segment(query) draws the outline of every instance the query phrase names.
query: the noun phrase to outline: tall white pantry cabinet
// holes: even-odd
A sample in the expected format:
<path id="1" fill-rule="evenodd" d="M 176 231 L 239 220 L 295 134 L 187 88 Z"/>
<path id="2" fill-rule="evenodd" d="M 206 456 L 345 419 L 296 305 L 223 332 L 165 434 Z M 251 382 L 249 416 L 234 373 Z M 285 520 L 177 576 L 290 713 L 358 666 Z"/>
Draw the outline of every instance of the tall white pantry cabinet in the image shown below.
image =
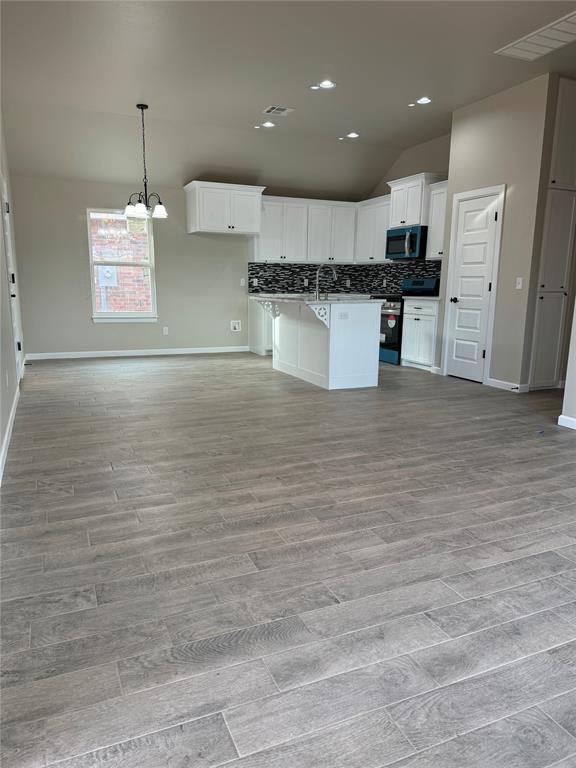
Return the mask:
<path id="1" fill-rule="evenodd" d="M 562 386 L 567 344 L 570 333 L 569 320 L 572 315 L 576 285 L 576 81 L 561 77 L 559 84 L 552 155 L 536 296 L 534 311 L 534 326 L 529 384 L 531 389 L 552 388 Z"/>

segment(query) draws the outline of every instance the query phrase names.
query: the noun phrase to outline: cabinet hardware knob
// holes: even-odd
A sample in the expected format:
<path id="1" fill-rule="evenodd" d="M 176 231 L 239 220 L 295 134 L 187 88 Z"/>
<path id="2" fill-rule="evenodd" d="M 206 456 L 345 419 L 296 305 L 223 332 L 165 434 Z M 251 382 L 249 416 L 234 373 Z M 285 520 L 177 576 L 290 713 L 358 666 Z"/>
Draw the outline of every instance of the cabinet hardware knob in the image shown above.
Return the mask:
<path id="1" fill-rule="evenodd" d="M 438 255 L 443 255 L 443 251 L 438 251 Z"/>
<path id="2" fill-rule="evenodd" d="M 416 321 L 420 321 L 420 318 L 419 317 L 415 317 L 414 320 Z"/>
<path id="3" fill-rule="evenodd" d="M 540 296 L 539 299 L 542 300 L 545 298 L 542 296 Z"/>
<path id="4" fill-rule="evenodd" d="M 451 303 L 458 303 L 459 301 L 458 297 L 451 297 L 450 300 Z"/>
<path id="5" fill-rule="evenodd" d="M 554 179 L 550 181 L 552 182 L 550 183 L 555 184 L 556 182 L 556 180 Z"/>

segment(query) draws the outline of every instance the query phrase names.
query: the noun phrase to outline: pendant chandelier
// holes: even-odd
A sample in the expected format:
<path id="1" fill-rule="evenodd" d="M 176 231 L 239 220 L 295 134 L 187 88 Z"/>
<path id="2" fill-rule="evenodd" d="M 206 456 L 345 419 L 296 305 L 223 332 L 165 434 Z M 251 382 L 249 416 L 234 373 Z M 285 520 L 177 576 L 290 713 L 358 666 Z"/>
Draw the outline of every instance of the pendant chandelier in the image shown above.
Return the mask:
<path id="1" fill-rule="evenodd" d="M 143 166 L 143 191 L 133 193 L 130 196 L 124 212 L 126 217 L 140 219 L 147 219 L 151 214 L 152 218 L 164 219 L 168 217 L 167 211 L 158 194 L 154 192 L 148 194 L 148 184 L 146 162 L 144 111 L 148 109 L 148 104 L 137 104 L 136 106 L 141 112 L 141 123 Z"/>

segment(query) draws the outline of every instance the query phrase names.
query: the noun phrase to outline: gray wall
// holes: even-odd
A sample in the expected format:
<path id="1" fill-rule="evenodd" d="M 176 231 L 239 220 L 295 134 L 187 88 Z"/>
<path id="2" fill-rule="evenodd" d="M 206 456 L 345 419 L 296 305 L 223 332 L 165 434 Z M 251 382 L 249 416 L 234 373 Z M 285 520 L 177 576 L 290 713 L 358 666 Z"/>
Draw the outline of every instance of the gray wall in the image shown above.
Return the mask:
<path id="1" fill-rule="evenodd" d="M 448 174 L 450 147 L 450 133 L 414 146 L 404 150 L 390 167 L 382 179 L 372 192 L 371 197 L 390 194 L 390 189 L 386 181 L 402 178 L 411 175 L 424 172 L 444 174 L 446 179 Z"/>
<path id="2" fill-rule="evenodd" d="M 14 176 L 13 181 L 15 231 L 18 251 L 24 333 L 27 353 L 134 350 L 174 348 L 247 346 L 247 311 L 246 288 L 240 286 L 240 279 L 245 277 L 252 250 L 250 238 L 237 235 L 187 235 L 185 229 L 185 200 L 183 191 L 178 189 L 159 189 L 169 212 L 169 219 L 154 223 L 158 323 L 132 323 L 94 324 L 92 318 L 86 211 L 88 207 L 123 208 L 128 194 L 138 188 L 112 184 Z M 230 332 L 230 320 L 242 320 L 242 333 Z M 169 336 L 162 335 L 162 326 L 169 326 Z"/>
<path id="3" fill-rule="evenodd" d="M 445 251 L 449 255 L 453 194 L 501 184 L 507 185 L 503 223 L 492 359 L 490 377 L 515 384 L 523 384 L 525 338 L 530 326 L 527 322 L 528 311 L 533 312 L 530 300 L 530 279 L 533 275 L 542 217 L 541 172 L 548 111 L 549 75 L 544 75 L 458 110 L 454 112 L 451 137 Z M 448 268 L 443 269 L 441 294 L 445 295 Z M 515 290 L 515 277 L 524 277 L 524 290 Z"/>
<path id="4" fill-rule="evenodd" d="M 0 220 L 0 447 L 4 447 L 4 442 L 6 438 L 8 422 L 18 387 L 15 358 L 15 352 L 11 318 L 9 289 L 7 275 L 6 261 L 1 218 Z M 3 131 L 0 117 L 0 171 L 9 185 L 9 178 Z"/>

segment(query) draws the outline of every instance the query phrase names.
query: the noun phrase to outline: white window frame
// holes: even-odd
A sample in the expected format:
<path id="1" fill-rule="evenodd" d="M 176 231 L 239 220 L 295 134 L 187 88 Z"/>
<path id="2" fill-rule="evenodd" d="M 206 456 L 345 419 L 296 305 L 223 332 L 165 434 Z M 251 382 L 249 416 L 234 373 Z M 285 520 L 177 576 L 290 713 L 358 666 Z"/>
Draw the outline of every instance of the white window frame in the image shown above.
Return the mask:
<path id="1" fill-rule="evenodd" d="M 148 232 L 149 262 L 145 264 L 134 262 L 102 260 L 94 260 L 92 252 L 91 227 L 90 213 L 111 213 L 123 215 L 123 210 L 119 209 L 97 208 L 87 208 L 87 228 L 89 252 L 90 276 L 92 308 L 92 319 L 94 323 L 133 322 L 157 322 L 158 318 L 157 311 L 153 231 L 152 220 L 148 219 Z M 152 309 L 148 312 L 112 312 L 104 313 L 96 311 L 96 300 L 94 267 L 103 265 L 119 267 L 132 266 L 145 266 L 150 268 L 151 295 Z"/>

